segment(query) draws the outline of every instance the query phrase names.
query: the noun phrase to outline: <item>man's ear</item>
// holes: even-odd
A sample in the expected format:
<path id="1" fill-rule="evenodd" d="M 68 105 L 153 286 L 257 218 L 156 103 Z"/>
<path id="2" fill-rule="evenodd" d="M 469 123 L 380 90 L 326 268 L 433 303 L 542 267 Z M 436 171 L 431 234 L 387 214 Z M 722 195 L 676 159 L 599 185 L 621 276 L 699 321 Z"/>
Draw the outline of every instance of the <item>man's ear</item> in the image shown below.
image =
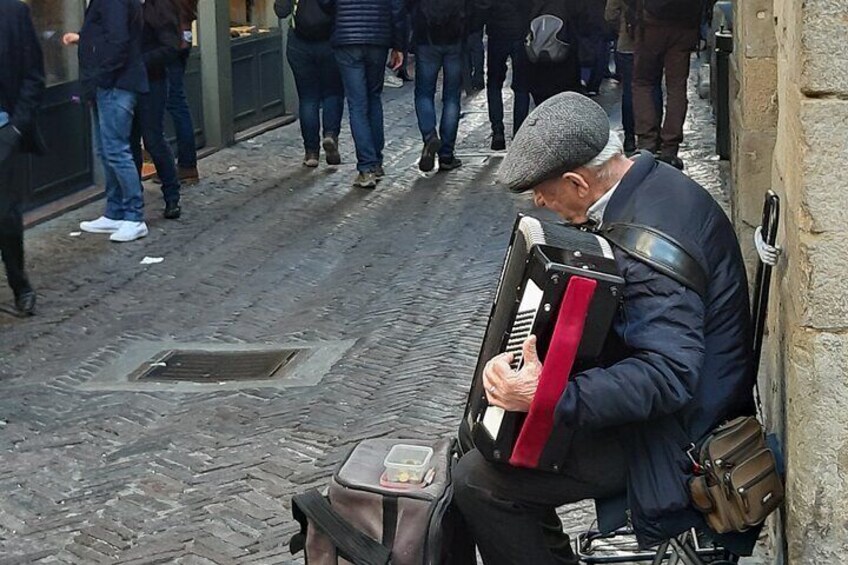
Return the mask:
<path id="1" fill-rule="evenodd" d="M 574 172 L 567 172 L 563 174 L 563 178 L 573 184 L 576 188 L 578 196 L 583 199 L 589 196 L 590 190 L 589 186 L 585 178 L 581 175 Z"/>

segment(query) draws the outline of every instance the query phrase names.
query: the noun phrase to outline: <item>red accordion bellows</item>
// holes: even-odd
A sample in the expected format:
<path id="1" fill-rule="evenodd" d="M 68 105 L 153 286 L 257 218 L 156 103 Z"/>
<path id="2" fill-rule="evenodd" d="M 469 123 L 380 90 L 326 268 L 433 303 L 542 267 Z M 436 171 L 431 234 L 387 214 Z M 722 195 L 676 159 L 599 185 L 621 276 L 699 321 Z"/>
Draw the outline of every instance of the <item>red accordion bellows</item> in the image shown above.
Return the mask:
<path id="1" fill-rule="evenodd" d="M 554 410 L 566 387 L 582 336 L 587 315 L 597 284 L 595 280 L 574 276 L 570 280 L 562 303 L 543 367 L 536 393 L 515 445 L 510 461 L 513 466 L 532 468 L 538 467 L 539 460 L 554 426 Z"/>

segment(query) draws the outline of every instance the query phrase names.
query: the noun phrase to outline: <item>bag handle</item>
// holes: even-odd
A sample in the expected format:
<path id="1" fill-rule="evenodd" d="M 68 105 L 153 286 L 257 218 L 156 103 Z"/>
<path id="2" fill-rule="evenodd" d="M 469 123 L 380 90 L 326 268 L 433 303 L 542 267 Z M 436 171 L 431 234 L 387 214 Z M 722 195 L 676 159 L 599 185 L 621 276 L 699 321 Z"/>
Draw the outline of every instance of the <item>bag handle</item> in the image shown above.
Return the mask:
<path id="1" fill-rule="evenodd" d="M 637 260 L 666 275 L 694 291 L 700 296 L 702 300 L 706 300 L 709 279 L 703 268 L 681 244 L 666 234 L 652 227 L 629 223 L 614 223 L 601 227 L 600 231 L 606 239 Z"/>
<path id="2" fill-rule="evenodd" d="M 391 551 L 362 532 L 352 526 L 334 510 L 325 497 L 316 490 L 313 489 L 292 498 L 292 505 L 294 517 L 303 525 L 308 519 L 329 538 L 345 559 L 356 565 L 389 565 L 391 557 Z"/>

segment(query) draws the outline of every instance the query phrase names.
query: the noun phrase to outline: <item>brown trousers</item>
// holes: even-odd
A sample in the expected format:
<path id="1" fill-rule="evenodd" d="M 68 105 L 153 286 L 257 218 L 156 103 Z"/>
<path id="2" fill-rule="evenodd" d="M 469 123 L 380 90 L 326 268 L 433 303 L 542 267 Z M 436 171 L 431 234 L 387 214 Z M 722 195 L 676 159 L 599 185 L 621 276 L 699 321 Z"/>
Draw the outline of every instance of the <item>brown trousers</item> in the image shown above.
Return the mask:
<path id="1" fill-rule="evenodd" d="M 691 52 L 696 48 L 699 36 L 698 28 L 666 23 L 646 22 L 636 35 L 633 83 L 633 105 L 638 148 L 669 156 L 676 156 L 683 137 L 683 127 L 688 107 L 687 90 Z M 666 106 L 663 124 L 660 123 L 655 105 L 654 90 L 663 77 L 665 72 Z"/>

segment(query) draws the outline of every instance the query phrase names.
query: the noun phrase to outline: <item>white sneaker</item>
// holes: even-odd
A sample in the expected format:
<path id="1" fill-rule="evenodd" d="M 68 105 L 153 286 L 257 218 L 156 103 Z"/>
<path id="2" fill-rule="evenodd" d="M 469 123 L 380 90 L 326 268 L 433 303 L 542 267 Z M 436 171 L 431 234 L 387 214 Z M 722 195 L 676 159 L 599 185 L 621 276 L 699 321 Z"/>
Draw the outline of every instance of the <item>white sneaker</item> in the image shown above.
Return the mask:
<path id="1" fill-rule="evenodd" d="M 80 223 L 80 229 L 85 232 L 92 233 L 116 233 L 122 226 L 123 222 L 119 220 L 113 220 L 101 215 L 98 219 L 91 221 L 84 221 Z"/>
<path id="2" fill-rule="evenodd" d="M 144 237 L 148 235 L 148 229 L 144 221 L 140 222 L 123 221 L 120 229 L 115 232 L 110 236 L 110 240 L 116 242 L 130 242 Z"/>

